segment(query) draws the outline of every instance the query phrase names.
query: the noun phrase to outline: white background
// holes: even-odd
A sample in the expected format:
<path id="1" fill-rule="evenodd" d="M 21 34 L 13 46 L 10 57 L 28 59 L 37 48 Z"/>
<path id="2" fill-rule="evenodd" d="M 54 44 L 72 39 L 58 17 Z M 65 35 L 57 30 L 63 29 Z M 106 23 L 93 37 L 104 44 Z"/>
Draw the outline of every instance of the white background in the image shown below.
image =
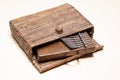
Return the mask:
<path id="1" fill-rule="evenodd" d="M 0 0 L 0 80 L 120 80 L 120 0 Z M 24 52 L 20 49 L 18 45 L 15 41 L 11 36 L 11 34 L 9 26 L 9 21 L 12 19 L 26 15 L 40 11 L 54 7 L 64 3 L 68 3 L 72 5 L 82 13 L 95 27 L 94 39 L 98 41 L 100 43 L 104 45 L 104 50 L 101 51 L 94 54 L 94 56 L 89 58 L 83 58 L 79 60 L 78 64 L 77 61 L 73 61 L 69 63 L 53 69 L 42 74 L 39 74 L 39 73 L 32 65 L 26 56 Z"/>

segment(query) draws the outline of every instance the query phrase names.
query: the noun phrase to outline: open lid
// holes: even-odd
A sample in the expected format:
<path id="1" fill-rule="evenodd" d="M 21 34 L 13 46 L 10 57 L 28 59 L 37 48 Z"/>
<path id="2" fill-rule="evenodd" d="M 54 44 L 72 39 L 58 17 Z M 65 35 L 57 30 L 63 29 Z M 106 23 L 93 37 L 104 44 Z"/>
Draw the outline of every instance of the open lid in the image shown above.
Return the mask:
<path id="1" fill-rule="evenodd" d="M 91 30 L 91 31 L 93 35 L 93 25 L 84 17 L 78 12 L 75 8 L 68 4 L 64 4 L 54 8 L 46 10 L 47 11 L 42 11 L 37 13 L 26 16 L 12 20 L 11 21 L 10 23 L 14 24 L 14 28 L 15 26 L 17 30 L 21 37 L 28 43 L 31 48 L 35 47 L 42 44 L 55 40 L 60 39 L 58 38 L 64 37 L 69 35 L 74 34 L 81 31 L 86 30 Z"/>

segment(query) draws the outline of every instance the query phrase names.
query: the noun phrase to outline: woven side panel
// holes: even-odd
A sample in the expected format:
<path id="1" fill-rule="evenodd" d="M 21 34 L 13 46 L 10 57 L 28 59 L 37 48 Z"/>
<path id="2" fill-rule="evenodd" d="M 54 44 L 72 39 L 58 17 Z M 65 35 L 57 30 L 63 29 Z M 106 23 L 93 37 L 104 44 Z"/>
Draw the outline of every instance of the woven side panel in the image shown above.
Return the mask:
<path id="1" fill-rule="evenodd" d="M 30 50 L 32 50 L 24 39 L 20 36 L 18 32 L 14 26 L 14 24 L 13 26 L 10 22 L 10 27 L 13 38 L 14 38 L 21 48 L 22 50 L 23 48 L 23 50 L 26 54 L 28 57 L 28 58 L 32 59 L 32 51 Z"/>

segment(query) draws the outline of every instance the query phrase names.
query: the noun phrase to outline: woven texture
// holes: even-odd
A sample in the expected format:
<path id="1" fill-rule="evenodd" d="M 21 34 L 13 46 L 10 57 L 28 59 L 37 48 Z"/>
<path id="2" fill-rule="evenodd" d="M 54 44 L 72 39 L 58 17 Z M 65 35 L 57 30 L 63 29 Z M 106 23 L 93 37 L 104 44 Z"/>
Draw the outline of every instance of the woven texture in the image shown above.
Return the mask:
<path id="1" fill-rule="evenodd" d="M 44 72 L 58 66 L 66 63 L 72 60 L 80 58 L 80 57 L 89 53 L 93 53 L 94 52 L 102 49 L 103 47 L 94 41 L 92 38 L 94 30 L 94 28 L 92 24 L 80 13 L 73 7 L 71 5 L 67 4 L 64 4 L 57 7 L 43 11 L 29 15 L 14 19 L 10 21 L 10 26 L 12 34 L 12 35 L 19 45 L 23 50 L 25 52 L 29 59 L 39 72 Z M 36 56 L 38 56 L 37 52 L 39 52 L 38 47 L 40 47 L 44 45 L 52 42 L 58 40 L 60 40 L 62 37 L 62 40 L 69 48 L 67 48 L 60 42 L 57 43 L 63 47 L 62 51 L 55 48 L 56 46 L 56 44 L 51 44 L 54 45 L 54 50 L 57 49 L 55 50 L 64 54 L 61 55 L 60 53 L 58 57 L 58 54 L 46 57 L 43 59 L 49 59 L 55 57 L 56 57 L 56 59 L 56 60 L 51 60 L 44 62 L 39 62 L 39 61 Z M 57 59 L 58 58 L 66 55 L 67 56 L 66 58 L 58 59 Z M 86 31 L 85 33 L 81 33 L 84 31 Z M 63 50 L 67 52 L 62 52 Z M 72 49 L 69 49 L 70 47 Z M 73 35 L 76 34 L 78 35 Z M 71 37 L 66 37 L 69 36 Z M 49 50 L 48 51 L 49 53 Z M 41 57 L 40 58 L 41 60 Z"/>

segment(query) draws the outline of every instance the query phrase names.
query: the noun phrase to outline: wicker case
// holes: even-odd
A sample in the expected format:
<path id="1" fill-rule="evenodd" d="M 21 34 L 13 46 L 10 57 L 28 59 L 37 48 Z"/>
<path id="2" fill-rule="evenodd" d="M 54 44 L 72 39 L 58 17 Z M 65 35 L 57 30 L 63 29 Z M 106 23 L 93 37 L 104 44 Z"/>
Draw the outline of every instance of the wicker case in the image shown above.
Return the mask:
<path id="1" fill-rule="evenodd" d="M 92 39 L 93 35 L 94 29 L 93 25 L 80 13 L 73 7 L 71 5 L 67 4 L 64 4 L 57 7 L 43 11 L 29 15 L 14 19 L 10 21 L 10 26 L 12 34 L 12 35 L 19 45 L 24 51 L 30 60 L 37 69 L 41 72 L 43 72 L 53 68 L 62 64 L 66 63 L 79 57 L 83 55 L 97 51 L 102 49 L 102 45 L 101 47 L 96 41 Z M 62 41 L 61 43 L 62 38 L 66 38 L 68 36 L 74 35 L 78 33 L 81 32 L 86 32 L 90 38 L 89 38 L 92 43 L 94 43 L 85 49 L 81 48 L 79 48 L 71 50 L 70 48 L 66 47 Z M 87 50 L 87 52 L 84 51 Z M 51 50 L 51 55 L 50 53 Z M 49 54 L 46 54 L 47 53 Z M 55 54 L 52 54 L 53 53 Z M 47 62 L 44 62 L 45 61 Z"/>

